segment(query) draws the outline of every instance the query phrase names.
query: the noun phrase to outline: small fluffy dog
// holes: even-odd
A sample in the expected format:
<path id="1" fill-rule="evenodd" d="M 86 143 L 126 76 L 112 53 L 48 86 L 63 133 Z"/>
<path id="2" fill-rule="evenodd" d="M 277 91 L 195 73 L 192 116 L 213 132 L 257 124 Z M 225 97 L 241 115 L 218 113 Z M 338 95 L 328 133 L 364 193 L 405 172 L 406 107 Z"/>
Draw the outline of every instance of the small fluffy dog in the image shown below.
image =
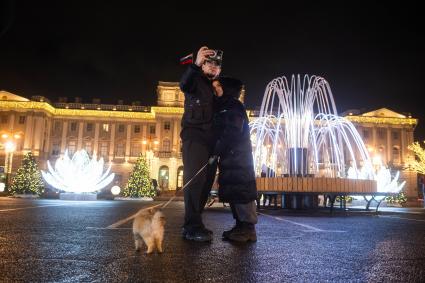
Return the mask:
<path id="1" fill-rule="evenodd" d="M 138 252 L 143 245 L 142 238 L 145 243 L 147 247 L 147 254 L 151 254 L 156 248 L 160 254 L 163 250 L 162 246 L 164 235 L 165 217 L 159 208 L 150 208 L 148 209 L 143 209 L 138 212 L 134 218 L 133 225 L 133 232 L 135 243 L 135 248 Z"/>

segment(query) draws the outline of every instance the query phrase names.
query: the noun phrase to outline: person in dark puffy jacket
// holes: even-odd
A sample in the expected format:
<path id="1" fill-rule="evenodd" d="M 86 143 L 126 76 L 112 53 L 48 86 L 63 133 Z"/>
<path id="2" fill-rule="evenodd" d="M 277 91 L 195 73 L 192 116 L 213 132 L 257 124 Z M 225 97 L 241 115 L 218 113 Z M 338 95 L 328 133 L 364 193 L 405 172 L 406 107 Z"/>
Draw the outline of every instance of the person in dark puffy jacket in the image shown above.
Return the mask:
<path id="1" fill-rule="evenodd" d="M 229 203 L 232 211 L 233 217 L 236 221 L 235 225 L 231 230 L 223 232 L 223 240 L 231 240 L 241 242 L 256 241 L 256 234 L 255 225 L 257 222 L 256 203 L 257 193 L 249 128 L 248 123 L 248 119 L 244 105 L 238 100 L 243 86 L 241 81 L 233 78 L 223 77 L 214 81 L 213 84 L 215 90 L 214 125 L 215 134 L 219 137 L 214 150 L 214 155 L 219 157 L 218 161 L 219 175 L 218 179 L 219 189 L 219 197 L 220 201 Z M 214 157 L 209 160 L 214 162 Z"/>
<path id="2" fill-rule="evenodd" d="M 202 213 L 207 201 L 214 180 L 216 169 L 216 165 L 209 165 L 194 178 L 196 174 L 208 161 L 213 151 L 215 143 L 215 137 L 212 129 L 213 123 L 213 108 L 214 90 L 212 86 L 212 80 L 219 75 L 221 70 L 222 54 L 218 56 L 216 51 L 205 46 L 200 48 L 197 54 L 195 63 L 188 66 L 181 79 L 180 83 L 180 87 L 185 96 L 184 109 L 182 120 L 182 130 L 180 134 L 182 141 L 182 153 L 184 169 L 184 184 L 193 179 L 191 183 L 184 190 L 185 214 L 182 236 L 188 240 L 205 242 L 212 240 L 212 231 L 205 227 L 202 220 Z"/>

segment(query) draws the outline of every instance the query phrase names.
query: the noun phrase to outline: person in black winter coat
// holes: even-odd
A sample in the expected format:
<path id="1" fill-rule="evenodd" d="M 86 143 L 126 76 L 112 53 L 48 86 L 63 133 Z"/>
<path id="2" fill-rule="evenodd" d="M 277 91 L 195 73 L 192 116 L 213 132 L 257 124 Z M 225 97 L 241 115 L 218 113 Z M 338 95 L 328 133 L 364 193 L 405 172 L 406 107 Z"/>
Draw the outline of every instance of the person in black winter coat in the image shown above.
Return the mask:
<path id="1" fill-rule="evenodd" d="M 248 123 L 248 119 L 244 105 L 238 99 L 242 89 L 242 82 L 236 79 L 223 77 L 212 82 L 216 92 L 215 105 L 214 129 L 218 139 L 214 151 L 214 155 L 219 156 L 218 166 L 219 170 L 218 185 L 219 183 L 219 197 L 220 201 L 229 203 L 232 211 L 233 216 L 236 221 L 236 225 L 231 230 L 223 232 L 223 239 L 243 242 L 250 241 L 256 241 L 256 236 L 255 225 L 257 222 L 256 205 L 257 193 L 249 128 Z"/>
<path id="2" fill-rule="evenodd" d="M 214 180 L 216 169 L 216 165 L 212 164 L 202 171 L 194 178 L 197 172 L 208 162 L 209 158 L 212 154 L 215 143 L 215 137 L 212 129 L 213 125 L 213 108 L 214 90 L 212 86 L 212 80 L 220 74 L 222 56 L 218 57 L 216 52 L 204 46 L 198 52 L 195 63 L 190 65 L 186 70 L 181 79 L 180 86 L 185 95 L 184 112 L 182 119 L 182 130 L 180 134 L 183 144 L 182 148 L 184 184 L 188 183 L 189 180 L 193 179 L 191 183 L 184 189 L 185 217 L 182 235 L 186 240 L 203 241 L 212 241 L 212 232 L 204 226 L 202 219 L 202 213 L 207 201 Z"/>

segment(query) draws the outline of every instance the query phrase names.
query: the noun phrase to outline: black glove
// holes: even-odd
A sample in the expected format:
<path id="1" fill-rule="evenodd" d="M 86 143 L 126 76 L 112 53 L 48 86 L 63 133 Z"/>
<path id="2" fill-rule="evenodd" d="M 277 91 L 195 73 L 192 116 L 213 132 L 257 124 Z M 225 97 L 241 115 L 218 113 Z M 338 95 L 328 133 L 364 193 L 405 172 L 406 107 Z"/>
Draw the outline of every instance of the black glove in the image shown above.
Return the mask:
<path id="1" fill-rule="evenodd" d="M 214 155 L 210 157 L 208 161 L 209 166 L 210 165 L 213 165 L 217 160 L 218 156 L 216 155 Z"/>

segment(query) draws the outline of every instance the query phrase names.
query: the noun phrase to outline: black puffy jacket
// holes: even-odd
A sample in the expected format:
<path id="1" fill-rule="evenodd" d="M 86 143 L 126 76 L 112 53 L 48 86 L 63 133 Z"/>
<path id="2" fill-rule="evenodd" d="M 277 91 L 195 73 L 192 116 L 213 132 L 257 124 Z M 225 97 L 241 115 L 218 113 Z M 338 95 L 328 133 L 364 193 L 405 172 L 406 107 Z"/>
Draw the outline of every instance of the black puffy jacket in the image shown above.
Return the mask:
<path id="1" fill-rule="evenodd" d="M 218 165 L 219 169 L 219 176 L 218 180 L 219 186 L 219 197 L 221 202 L 246 203 L 257 199 L 257 194 L 254 169 L 253 163 L 252 148 L 248 123 L 248 119 L 245 108 L 239 100 L 226 94 L 221 97 L 215 99 L 214 129 L 219 138 L 215 148 L 214 153 L 220 157 Z"/>
<path id="2" fill-rule="evenodd" d="M 209 143 L 212 138 L 213 114 L 213 103 L 214 91 L 211 82 L 203 73 L 200 67 L 192 63 L 186 70 L 181 79 L 180 83 L 180 87 L 185 96 L 184 111 L 181 124 L 182 124 L 182 129 L 181 136 L 182 140 L 192 139 L 200 139 Z"/>

